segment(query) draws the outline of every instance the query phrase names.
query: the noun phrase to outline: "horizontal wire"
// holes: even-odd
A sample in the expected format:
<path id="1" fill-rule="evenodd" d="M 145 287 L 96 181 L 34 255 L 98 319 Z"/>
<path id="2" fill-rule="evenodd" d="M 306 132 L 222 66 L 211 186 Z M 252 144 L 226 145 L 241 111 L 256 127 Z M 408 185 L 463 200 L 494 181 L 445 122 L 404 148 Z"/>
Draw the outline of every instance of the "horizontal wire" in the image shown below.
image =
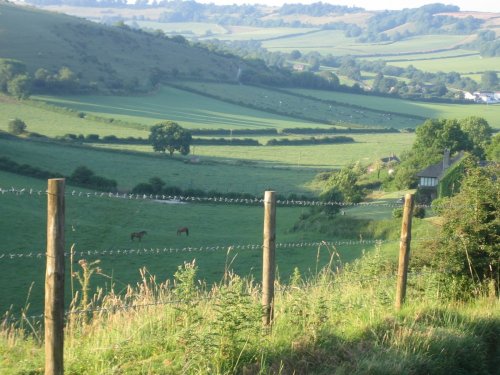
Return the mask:
<path id="1" fill-rule="evenodd" d="M 200 252 L 213 252 L 223 250 L 231 251 L 234 250 L 257 250 L 262 249 L 263 244 L 245 244 L 241 245 L 223 245 L 195 247 L 171 248 L 151 248 L 96 250 L 75 251 L 73 255 L 78 257 L 87 256 L 117 256 L 140 255 L 172 254 L 177 253 Z M 380 245 L 390 243 L 396 243 L 402 241 L 399 239 L 390 240 L 374 239 L 368 239 L 364 240 L 350 240 L 328 241 L 300 242 L 276 243 L 274 248 L 279 249 L 310 248 L 314 248 L 322 246 L 333 247 L 355 246 L 366 245 Z M 46 252 L 29 252 L 23 253 L 7 252 L 5 253 L 0 253 L 0 260 L 15 259 L 40 259 L 45 258 Z M 437 238 L 412 238 L 413 242 L 436 240 Z M 68 257 L 72 254 L 65 251 L 64 256 Z"/>
<path id="2" fill-rule="evenodd" d="M 260 204 L 264 203 L 264 198 L 229 198 L 221 196 L 202 197 L 177 195 L 149 194 L 114 193 L 112 192 L 88 192 L 72 190 L 71 192 L 67 191 L 64 196 L 91 198 L 117 198 L 131 201 L 134 200 L 143 200 L 177 203 L 213 203 L 236 204 Z M 328 206 L 351 207 L 362 207 L 366 206 L 371 207 L 386 207 L 393 208 L 402 207 L 403 203 L 385 202 L 362 202 L 356 203 L 335 201 L 305 200 L 282 199 L 276 200 L 276 204 L 282 206 L 288 206 L 311 207 L 315 206 L 322 207 Z M 16 188 L 4 189 L 0 188 L 0 194 L 3 195 L 10 193 L 16 196 L 28 195 L 33 196 L 42 196 L 47 194 L 47 191 L 29 188 L 15 189 Z M 416 207 L 431 208 L 430 205 L 417 204 Z"/>

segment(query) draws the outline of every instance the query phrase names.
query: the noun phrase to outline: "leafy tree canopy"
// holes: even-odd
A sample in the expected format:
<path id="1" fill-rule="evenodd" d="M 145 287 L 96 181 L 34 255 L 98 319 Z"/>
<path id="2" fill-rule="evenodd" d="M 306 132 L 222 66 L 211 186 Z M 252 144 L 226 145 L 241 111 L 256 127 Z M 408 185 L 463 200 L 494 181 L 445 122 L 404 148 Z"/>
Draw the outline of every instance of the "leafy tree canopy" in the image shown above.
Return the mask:
<path id="1" fill-rule="evenodd" d="M 22 120 L 18 118 L 17 118 L 10 120 L 8 124 L 8 130 L 11 134 L 18 135 L 19 135 L 25 132 L 27 127 L 26 123 Z"/>
<path id="2" fill-rule="evenodd" d="M 500 185 L 497 181 L 500 177 L 500 169 L 497 164 L 484 168 L 469 166 L 465 177 L 462 181 L 461 189 L 459 193 L 453 197 L 441 202 L 443 222 L 440 238 L 436 247 L 434 263 L 444 270 L 478 283 L 487 280 L 498 283 L 499 277 L 500 242 Z"/>
<path id="3" fill-rule="evenodd" d="M 168 151 L 171 157 L 176 150 L 183 155 L 189 154 L 190 150 L 190 146 L 192 139 L 191 133 L 183 128 L 175 122 L 171 121 L 165 121 L 152 127 L 149 138 L 155 152 L 156 151 L 163 152 Z"/>

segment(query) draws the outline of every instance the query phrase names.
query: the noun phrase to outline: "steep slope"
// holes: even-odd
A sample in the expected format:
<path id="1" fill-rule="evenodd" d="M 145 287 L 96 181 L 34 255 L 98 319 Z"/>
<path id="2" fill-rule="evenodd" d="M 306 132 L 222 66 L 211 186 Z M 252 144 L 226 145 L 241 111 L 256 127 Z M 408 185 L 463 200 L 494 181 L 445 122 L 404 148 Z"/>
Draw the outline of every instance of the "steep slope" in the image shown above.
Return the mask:
<path id="1" fill-rule="evenodd" d="M 16 59 L 25 64 L 29 72 L 33 74 L 41 67 L 54 74 L 64 65 L 76 74 L 82 84 L 111 89 L 148 89 L 159 79 L 166 77 L 215 79 L 231 81 L 236 79 L 239 67 L 245 66 L 237 57 L 217 55 L 197 46 L 191 46 L 182 38 L 168 38 L 162 35 L 154 35 L 139 31 L 132 30 L 127 27 L 114 27 L 96 24 L 79 18 L 40 10 L 29 7 L 21 7 L 3 2 L 0 6 L 0 58 Z"/>

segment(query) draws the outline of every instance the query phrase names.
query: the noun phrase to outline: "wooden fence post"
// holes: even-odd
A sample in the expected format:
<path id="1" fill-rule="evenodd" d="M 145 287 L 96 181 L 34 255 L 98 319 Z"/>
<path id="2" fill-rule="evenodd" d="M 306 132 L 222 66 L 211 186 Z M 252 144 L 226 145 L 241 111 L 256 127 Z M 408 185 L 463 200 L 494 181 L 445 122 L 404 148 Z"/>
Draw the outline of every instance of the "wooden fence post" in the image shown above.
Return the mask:
<path id="1" fill-rule="evenodd" d="M 411 230 L 412 218 L 414 203 L 414 194 L 406 194 L 405 197 L 404 207 L 402 223 L 400 244 L 399 261 L 397 281 L 396 294 L 395 306 L 397 310 L 400 310 L 405 299 L 407 282 L 408 265 L 409 261 L 411 237 Z"/>
<path id="2" fill-rule="evenodd" d="M 65 201 L 64 197 L 65 183 L 65 179 L 48 179 L 47 212 L 47 244 L 46 263 L 45 286 L 45 303 L 44 312 L 45 334 L 45 375 L 59 375 L 63 374 L 64 368 L 63 364 L 64 314 L 64 286 L 65 270 L 64 247 L 65 237 L 64 233 L 65 227 Z"/>
<path id="3" fill-rule="evenodd" d="M 271 325 L 272 323 L 274 312 L 274 292 L 275 270 L 275 251 L 276 229 L 276 199 L 274 191 L 266 191 L 264 198 L 264 218 L 263 241 L 263 258 L 262 281 L 262 296 L 263 316 L 262 321 L 265 326 Z"/>

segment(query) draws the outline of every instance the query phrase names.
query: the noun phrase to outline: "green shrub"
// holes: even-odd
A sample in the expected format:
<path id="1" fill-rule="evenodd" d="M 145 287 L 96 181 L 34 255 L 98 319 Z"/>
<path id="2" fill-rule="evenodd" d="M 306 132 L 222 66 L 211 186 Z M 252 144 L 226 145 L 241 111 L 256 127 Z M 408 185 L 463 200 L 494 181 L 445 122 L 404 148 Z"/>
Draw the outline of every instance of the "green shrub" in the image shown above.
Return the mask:
<path id="1" fill-rule="evenodd" d="M 416 206 L 413 211 L 413 216 L 417 218 L 421 218 L 421 219 L 425 217 L 426 212 L 424 207 L 420 206 Z"/>
<path id="2" fill-rule="evenodd" d="M 27 126 L 25 122 L 18 118 L 17 118 L 10 120 L 8 124 L 8 129 L 9 133 L 16 135 L 19 135 L 25 133 L 26 131 Z"/>
<path id="3" fill-rule="evenodd" d="M 392 213 L 392 217 L 395 218 L 402 218 L 403 214 L 403 209 L 402 207 L 398 207 L 398 208 L 393 209 Z"/>

